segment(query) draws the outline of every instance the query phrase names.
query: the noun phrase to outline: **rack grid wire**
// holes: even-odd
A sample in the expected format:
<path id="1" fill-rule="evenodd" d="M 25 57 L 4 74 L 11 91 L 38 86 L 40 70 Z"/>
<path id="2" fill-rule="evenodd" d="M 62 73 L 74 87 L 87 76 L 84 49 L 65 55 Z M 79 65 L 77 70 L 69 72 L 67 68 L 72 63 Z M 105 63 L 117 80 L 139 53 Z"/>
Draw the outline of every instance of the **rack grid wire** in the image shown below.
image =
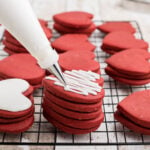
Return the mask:
<path id="1" fill-rule="evenodd" d="M 43 88 L 39 89 L 34 92 L 35 104 L 35 120 L 33 126 L 27 131 L 23 133 L 17 134 L 0 133 L 0 145 L 58 145 L 150 145 L 150 136 L 135 133 L 131 131 L 125 127 L 115 120 L 113 115 L 116 109 L 117 103 L 125 97 L 133 92 L 146 89 L 150 89 L 150 84 L 142 86 L 132 86 L 124 85 L 115 81 L 105 74 L 104 69 L 106 66 L 105 59 L 109 57 L 109 55 L 102 51 L 100 48 L 104 35 L 98 31 L 96 31 L 90 36 L 89 40 L 96 46 L 95 52 L 97 61 L 100 63 L 101 69 L 101 77 L 103 77 L 105 81 L 104 84 L 105 93 L 105 97 L 103 100 L 103 110 L 105 114 L 105 118 L 103 122 L 99 128 L 95 131 L 91 133 L 83 135 L 73 135 L 65 133 L 59 130 L 54 127 L 49 123 L 45 119 L 42 114 L 42 107 L 41 107 L 43 92 Z M 0 25 L 0 60 L 8 56 L 3 50 L 3 46 L 2 41 L 4 28 Z M 136 21 L 129 21 L 136 29 L 136 37 L 142 39 L 142 34 L 139 26 Z M 56 39 L 60 35 L 55 31 L 53 31 L 53 36 L 52 40 Z M 103 21 L 98 20 L 94 22 L 98 25 L 106 21 Z M 49 21 L 49 27 L 52 28 L 53 21 Z"/>

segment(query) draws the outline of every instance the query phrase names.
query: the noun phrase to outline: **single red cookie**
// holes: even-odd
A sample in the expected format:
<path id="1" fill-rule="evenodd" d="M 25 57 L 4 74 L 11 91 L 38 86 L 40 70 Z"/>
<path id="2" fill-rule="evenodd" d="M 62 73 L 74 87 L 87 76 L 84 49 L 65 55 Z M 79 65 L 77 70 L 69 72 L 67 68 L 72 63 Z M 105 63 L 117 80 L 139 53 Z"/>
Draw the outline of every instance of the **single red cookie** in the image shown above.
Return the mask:
<path id="1" fill-rule="evenodd" d="M 77 29 L 73 28 L 69 28 L 57 23 L 56 22 L 53 26 L 54 29 L 61 33 L 77 33 L 86 34 L 90 34 L 96 29 L 96 25 L 93 23 L 87 28 L 79 29 L 81 28 Z"/>
<path id="2" fill-rule="evenodd" d="M 103 32 L 106 33 L 108 33 L 116 31 L 126 31 L 131 33 L 135 33 L 136 31 L 134 27 L 128 22 L 121 22 L 115 21 L 113 22 L 106 22 L 101 25 L 97 26 L 97 30 L 98 29 Z"/>
<path id="3" fill-rule="evenodd" d="M 53 94 L 48 91 L 44 91 L 45 96 L 44 99 L 45 100 L 49 100 L 61 107 L 63 107 L 65 109 L 71 110 L 79 112 L 94 112 L 99 110 L 102 105 L 102 98 L 98 101 L 100 102 L 90 104 L 86 103 L 88 104 L 84 103 L 86 104 L 81 103 L 77 103 L 72 101 L 72 102 L 62 98 L 54 96 Z"/>
<path id="4" fill-rule="evenodd" d="M 138 86 L 139 85 L 144 85 L 150 83 L 150 79 L 144 79 L 138 80 L 134 79 L 136 80 L 132 79 L 128 79 L 120 77 L 115 76 L 110 74 L 110 73 L 107 72 L 109 76 L 113 78 L 113 79 L 125 84 Z"/>
<path id="5" fill-rule="evenodd" d="M 96 94 L 98 95 L 92 95 L 90 94 L 86 96 L 84 95 L 78 94 L 73 92 L 65 91 L 63 87 L 55 85 L 54 82 L 54 81 L 48 79 L 44 79 L 43 82 L 43 86 L 44 84 L 45 89 L 52 93 L 56 96 L 60 97 L 61 98 L 67 99 L 68 101 L 82 103 L 88 104 L 89 103 L 96 103 L 100 101 L 101 101 L 101 100 L 104 96 L 104 89 L 100 89 L 102 90 Z M 100 82 L 101 84 L 101 79 L 96 82 L 98 83 Z"/>
<path id="6" fill-rule="evenodd" d="M 117 51 L 125 49 L 133 48 L 146 49 L 147 51 L 148 47 L 148 43 L 143 40 L 139 39 L 136 39 L 133 34 L 129 33 L 130 32 L 121 31 L 118 31 L 110 33 L 104 37 L 103 42 L 103 46 L 105 46 L 105 48 L 109 49 L 109 48 Z"/>
<path id="7" fill-rule="evenodd" d="M 66 125 L 73 128 L 86 129 L 94 128 L 95 126 L 99 126 L 99 124 L 103 121 L 104 117 L 104 116 L 103 112 L 100 113 L 98 117 L 93 119 L 87 120 L 79 120 L 73 119 L 66 117 L 61 113 L 62 114 L 57 113 L 55 110 L 51 109 L 46 109 L 44 106 L 43 108 L 45 112 L 46 112 L 49 117 L 55 118 L 56 121 L 61 122 Z"/>
<path id="8" fill-rule="evenodd" d="M 6 124 L 18 122 L 22 121 L 28 118 L 33 116 L 34 114 L 34 110 L 30 112 L 30 113 L 23 116 L 22 116 L 15 118 L 0 118 L 0 124 Z"/>
<path id="9" fill-rule="evenodd" d="M 97 61 L 93 59 L 93 54 L 89 52 L 86 53 L 82 51 L 68 51 L 68 52 L 61 54 L 59 58 L 59 63 L 61 67 L 64 71 L 67 70 L 83 70 L 88 71 L 90 70 L 94 72 L 98 72 L 100 69 L 100 65 Z"/>
<path id="10" fill-rule="evenodd" d="M 45 75 L 45 71 L 39 67 L 36 60 L 31 55 L 27 54 L 14 54 L 14 55 L 7 57 L 0 61 L 0 77 L 5 79 L 8 78 L 20 78 L 28 81 L 31 85 L 35 86 L 41 84 L 41 82 Z"/>
<path id="11" fill-rule="evenodd" d="M 91 43 L 88 40 L 88 36 L 87 36 L 84 34 L 66 34 L 62 36 L 57 39 L 51 43 L 52 47 L 58 51 L 59 52 L 63 52 L 76 50 L 89 51 L 94 51 L 96 47 Z"/>
<path id="12" fill-rule="evenodd" d="M 99 116 L 102 112 L 101 108 L 100 106 L 98 110 L 94 112 L 88 112 L 90 113 L 83 112 L 85 113 L 78 112 L 71 110 L 73 108 L 70 108 L 70 110 L 64 108 L 59 106 L 60 105 L 58 105 L 54 103 L 49 99 L 48 101 L 48 99 L 44 99 L 43 108 L 45 109 L 43 110 L 52 109 L 58 113 L 61 114 L 63 114 L 63 116 L 74 119 L 81 120 L 87 120 L 92 119 L 100 117 Z"/>
<path id="13" fill-rule="evenodd" d="M 29 127 L 30 128 L 34 121 L 34 117 L 32 117 L 34 116 L 30 117 L 22 121 L 13 123 L 5 124 L 0 124 L 0 130 L 1 132 L 12 133 L 18 133 L 26 131 Z"/>
<path id="14" fill-rule="evenodd" d="M 132 94 L 123 99 L 118 105 L 117 107 L 120 112 L 125 116 L 137 124 L 143 127 L 150 128 L 150 117 L 149 115 L 150 111 L 149 106 L 150 108 L 150 90 L 143 90 L 145 91 L 141 91 L 135 92 Z"/>
<path id="15" fill-rule="evenodd" d="M 10 55 L 17 54 L 17 53 L 5 47 L 2 49 Z M 18 52 L 18 54 L 19 54 L 19 53 Z"/>
<path id="16" fill-rule="evenodd" d="M 114 50 L 108 49 L 103 47 L 103 46 L 102 44 L 101 48 L 103 51 L 111 55 L 114 55 L 112 54 L 118 53 Z"/>
<path id="17" fill-rule="evenodd" d="M 53 18 L 55 22 L 62 25 L 67 27 L 80 28 L 85 28 L 89 27 L 92 23 L 91 19 L 93 18 L 93 15 L 89 13 L 85 12 L 77 11 L 71 11 L 69 12 L 65 12 L 54 15 Z"/>
<path id="18" fill-rule="evenodd" d="M 87 129 L 84 129 L 72 128 L 66 125 L 64 125 L 61 121 L 61 123 L 57 121 L 53 118 L 49 117 L 49 114 L 48 116 L 46 112 L 43 112 L 44 117 L 51 123 L 56 127 L 61 130 L 68 133 L 73 134 L 86 134 L 96 130 L 99 126 L 99 125 L 93 128 L 89 129 L 85 130 Z"/>
<path id="19" fill-rule="evenodd" d="M 135 132 L 147 135 L 150 135 L 150 128 L 145 128 L 140 126 L 136 124 L 136 121 L 135 123 L 131 121 L 128 119 L 118 111 L 116 112 L 115 112 L 114 116 L 116 120 L 117 120 L 125 126 L 131 130 L 133 130 Z"/>
<path id="20" fill-rule="evenodd" d="M 119 72 L 119 70 L 117 70 L 113 68 L 112 68 L 109 66 L 108 65 L 105 69 L 105 71 L 107 74 L 111 74 L 112 76 L 116 76 L 117 77 L 129 79 L 138 80 L 150 79 L 150 72 L 149 74 L 141 75 L 129 75 L 122 73 Z"/>
<path id="21" fill-rule="evenodd" d="M 6 40 L 3 40 L 3 44 L 4 44 L 6 48 L 13 50 L 11 51 L 18 52 L 27 53 L 27 50 L 23 47 L 20 45 L 20 47 L 11 43 Z"/>
<path id="22" fill-rule="evenodd" d="M 147 59 L 149 59 L 150 57 L 150 53 L 147 52 L 140 49 L 129 49 L 115 54 L 106 60 L 106 63 L 111 67 L 115 69 L 121 71 L 119 72 L 124 73 L 130 75 L 142 75 L 149 74 L 150 72 L 150 65 Z"/>

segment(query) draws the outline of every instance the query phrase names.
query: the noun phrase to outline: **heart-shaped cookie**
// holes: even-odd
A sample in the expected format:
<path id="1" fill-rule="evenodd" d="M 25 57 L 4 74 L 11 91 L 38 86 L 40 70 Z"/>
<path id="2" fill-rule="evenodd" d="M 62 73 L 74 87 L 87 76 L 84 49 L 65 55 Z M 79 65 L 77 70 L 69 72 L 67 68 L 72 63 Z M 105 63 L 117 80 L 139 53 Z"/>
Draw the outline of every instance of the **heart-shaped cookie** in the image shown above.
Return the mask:
<path id="1" fill-rule="evenodd" d="M 150 64 L 147 59 L 149 59 L 150 58 L 150 54 L 146 51 L 145 51 L 138 49 L 129 49 L 115 54 L 106 60 L 106 63 L 113 68 L 117 70 L 119 70 L 119 72 L 129 75 L 142 75 L 149 74 L 150 72 Z"/>
<path id="2" fill-rule="evenodd" d="M 132 121 L 139 125 L 143 127 L 150 128 L 150 117 L 149 115 L 150 111 L 149 106 L 150 108 L 150 90 L 143 90 L 145 91 L 141 91 L 135 92 L 124 99 L 119 103 L 117 107 L 118 109 L 121 113 Z"/>
<path id="3" fill-rule="evenodd" d="M 69 28 L 61 25 L 57 23 L 55 23 L 53 27 L 54 27 L 54 29 L 58 31 L 58 32 L 62 34 L 69 33 L 77 33 L 90 35 L 96 28 L 96 26 L 93 22 L 88 28 L 79 29 Z"/>
<path id="4" fill-rule="evenodd" d="M 61 122 L 56 121 L 55 118 L 48 116 L 50 115 L 46 113 L 48 112 L 43 111 L 43 114 L 46 119 L 56 127 L 59 128 L 59 129 L 64 131 L 65 132 L 72 134 L 86 134 L 96 130 L 99 126 L 100 124 L 99 125 L 94 127 L 95 128 L 86 129 L 82 129 L 74 128 L 67 126 Z"/>
<path id="5" fill-rule="evenodd" d="M 27 81 L 20 79 L 15 78 L 13 79 L 9 79 L 1 81 L 0 82 L 0 131 L 3 132 L 14 133 L 18 133 L 22 132 L 26 130 L 33 124 L 34 118 L 33 113 L 34 115 L 34 105 L 33 98 L 31 95 L 33 91 L 33 89 L 29 84 Z"/>
<path id="6" fill-rule="evenodd" d="M 47 90 L 54 95 L 60 98 L 67 99 L 68 101 L 85 104 L 93 103 L 97 103 L 101 101 L 101 100 L 104 96 L 104 91 L 101 85 L 102 83 L 102 81 L 98 74 L 95 73 L 90 71 L 91 72 L 80 70 L 74 70 L 72 71 L 65 71 L 64 74 L 66 81 L 68 81 L 68 86 L 69 90 L 62 86 L 64 85 L 58 85 L 60 84 L 58 80 L 57 82 L 56 79 L 52 77 L 54 76 L 47 77 L 43 80 L 43 84 L 46 90 Z M 89 88 L 89 83 L 90 85 L 91 88 Z M 96 92 L 93 91 L 95 91 L 94 89 L 96 88 Z M 86 94 L 87 96 L 84 95 Z M 71 75 L 71 79 L 70 77 Z M 94 94 L 92 93 L 94 92 Z M 73 86 L 74 85 L 76 86 Z M 89 92 L 86 92 L 87 91 Z"/>
<path id="7" fill-rule="evenodd" d="M 20 78 L 28 81 L 31 85 L 36 86 L 41 85 L 41 82 L 43 78 L 45 75 L 45 71 L 39 67 L 36 60 L 31 55 L 27 54 L 14 54 L 14 55 L 7 57 L 0 61 L 0 77 L 4 79 L 13 78 Z"/>
<path id="8" fill-rule="evenodd" d="M 108 33 L 116 31 L 126 31 L 131 33 L 135 33 L 136 31 L 134 27 L 128 22 L 121 22 L 115 21 L 113 22 L 106 22 L 98 26 L 97 25 L 97 29 L 98 29 L 103 32 L 106 33 Z"/>
<path id="9" fill-rule="evenodd" d="M 118 111 L 116 111 L 114 115 L 115 119 L 117 120 L 125 126 L 131 130 L 133 130 L 135 132 L 147 135 L 150 135 L 150 129 L 148 128 L 146 128 L 142 127 L 134 122 L 133 122 L 126 117 L 121 113 Z"/>
<path id="10" fill-rule="evenodd" d="M 124 73 L 120 73 L 119 70 L 117 70 L 109 66 L 108 65 L 105 69 L 105 72 L 110 75 L 122 78 L 130 79 L 131 81 L 131 79 L 134 80 L 139 80 L 150 79 L 150 74 L 146 74 L 141 76 L 142 75 L 128 75 Z"/>
<path id="11" fill-rule="evenodd" d="M 85 12 L 77 11 L 72 11 L 68 12 L 65 12 L 54 15 L 53 18 L 56 23 L 69 27 L 78 28 L 84 28 L 89 27 L 92 23 L 91 19 L 93 18 L 93 15 L 89 13 Z"/>
<path id="12" fill-rule="evenodd" d="M 57 39 L 51 43 L 52 47 L 58 51 L 59 52 L 74 51 L 72 50 L 76 51 L 74 50 L 90 51 L 94 51 L 95 47 L 93 44 L 88 41 L 88 36 L 87 36 L 84 34 L 66 34 L 62 36 Z"/>
<path id="13" fill-rule="evenodd" d="M 129 33 L 131 32 L 120 31 L 116 31 L 116 32 L 109 33 L 108 36 L 107 34 L 103 40 L 103 44 L 102 46 L 108 49 L 115 50 L 117 51 L 131 48 L 137 48 L 146 49 L 147 51 L 148 47 L 148 43 L 143 40 L 139 39 L 136 39 L 133 34 Z"/>
<path id="14" fill-rule="evenodd" d="M 27 98 L 33 91 L 33 89 L 31 89 L 29 84 L 25 80 L 19 79 L 6 79 L 8 80 L 4 80 L 0 81 L 0 108 L 1 114 L 0 112 L 0 117 L 13 118 L 19 117 L 20 116 L 24 116 L 22 115 L 27 114 L 32 110 L 33 110 L 31 99 Z"/>
<path id="15" fill-rule="evenodd" d="M 66 108 L 61 107 L 58 105 L 54 103 L 50 100 L 48 100 L 44 99 L 43 106 L 45 109 L 51 109 L 55 111 L 60 114 L 63 114 L 63 116 L 74 119 L 83 120 L 88 120 L 96 118 L 100 117 L 99 116 L 102 112 L 102 110 L 100 106 L 99 109 L 96 111 L 88 113 L 89 112 L 85 113 L 85 112 L 83 113 L 70 110 L 64 109 Z"/>
<path id="16" fill-rule="evenodd" d="M 49 100 L 61 107 L 62 107 L 68 110 L 70 109 L 74 111 L 83 113 L 88 112 L 86 113 L 98 111 L 100 108 L 102 104 L 102 99 L 97 103 L 93 103 L 89 105 L 80 103 L 76 103 L 69 101 L 67 101 L 67 100 L 54 95 L 47 90 L 44 91 L 45 95 L 44 100 L 47 100 L 45 101 Z"/>
<path id="17" fill-rule="evenodd" d="M 79 69 L 83 70 L 88 71 L 90 70 L 94 72 L 98 72 L 100 70 L 100 66 L 98 62 L 93 59 L 94 56 L 92 52 L 89 51 L 86 53 L 82 51 L 68 51 L 68 52 L 61 54 L 60 53 L 59 59 L 59 63 L 63 70 L 81 70 Z"/>
<path id="18" fill-rule="evenodd" d="M 19 53 L 23 52 L 21 53 L 27 53 L 28 52 L 22 45 L 18 46 L 7 41 L 8 40 L 3 40 L 3 44 L 6 46 L 4 47 L 13 51 L 14 52 Z"/>

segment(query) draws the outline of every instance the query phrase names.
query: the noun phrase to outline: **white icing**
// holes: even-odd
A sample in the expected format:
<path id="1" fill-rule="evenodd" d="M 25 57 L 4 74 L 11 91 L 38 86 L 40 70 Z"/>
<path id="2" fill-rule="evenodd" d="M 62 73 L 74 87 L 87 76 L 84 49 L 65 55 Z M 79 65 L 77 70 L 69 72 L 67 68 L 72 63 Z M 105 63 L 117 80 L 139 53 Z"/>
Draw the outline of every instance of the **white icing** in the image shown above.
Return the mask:
<path id="1" fill-rule="evenodd" d="M 97 83 L 96 82 L 95 83 L 96 79 L 100 79 L 100 78 L 99 74 L 97 74 L 93 72 L 89 71 L 77 70 L 73 70 L 71 71 L 65 71 L 64 74 L 65 79 L 67 84 L 66 86 L 61 83 L 57 78 L 53 77 L 47 77 L 45 78 L 51 80 L 55 81 L 54 84 L 60 86 L 64 87 L 64 90 L 80 94 L 85 95 L 90 95 L 88 94 L 97 95 L 97 93 L 101 91 L 102 87 Z"/>
<path id="2" fill-rule="evenodd" d="M 28 89 L 30 85 L 25 80 L 19 79 L 8 79 L 6 80 L 0 81 L 0 110 L 12 111 L 13 112 L 22 111 L 27 109 L 31 107 L 31 105 L 32 105 L 30 100 L 21 93 L 25 92 Z"/>

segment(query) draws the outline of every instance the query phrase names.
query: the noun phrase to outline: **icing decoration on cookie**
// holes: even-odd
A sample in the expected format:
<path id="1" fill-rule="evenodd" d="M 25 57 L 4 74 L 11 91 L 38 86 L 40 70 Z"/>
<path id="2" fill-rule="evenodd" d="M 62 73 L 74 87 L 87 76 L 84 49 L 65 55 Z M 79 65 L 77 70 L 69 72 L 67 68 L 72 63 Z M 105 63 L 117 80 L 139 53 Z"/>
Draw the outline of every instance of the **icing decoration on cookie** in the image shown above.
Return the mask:
<path id="1" fill-rule="evenodd" d="M 19 79 L 8 79 L 6 80 L 0 81 L 0 110 L 12 111 L 13 112 L 22 111 L 27 109 L 31 107 L 31 105 L 32 105 L 30 100 L 22 94 L 22 93 L 26 91 L 30 86 L 25 80 Z"/>
<path id="2" fill-rule="evenodd" d="M 97 95 L 97 92 L 100 92 L 102 88 L 97 82 L 96 84 L 96 79 L 100 79 L 100 78 L 99 74 L 97 74 L 91 71 L 75 70 L 71 70 L 73 71 L 66 71 L 65 70 L 64 75 L 67 85 L 65 87 L 57 78 L 53 77 L 46 77 L 46 79 L 49 79 L 55 81 L 54 84 L 60 86 L 64 87 L 64 90 L 80 94 L 85 95 L 90 95 L 88 94 Z"/>

